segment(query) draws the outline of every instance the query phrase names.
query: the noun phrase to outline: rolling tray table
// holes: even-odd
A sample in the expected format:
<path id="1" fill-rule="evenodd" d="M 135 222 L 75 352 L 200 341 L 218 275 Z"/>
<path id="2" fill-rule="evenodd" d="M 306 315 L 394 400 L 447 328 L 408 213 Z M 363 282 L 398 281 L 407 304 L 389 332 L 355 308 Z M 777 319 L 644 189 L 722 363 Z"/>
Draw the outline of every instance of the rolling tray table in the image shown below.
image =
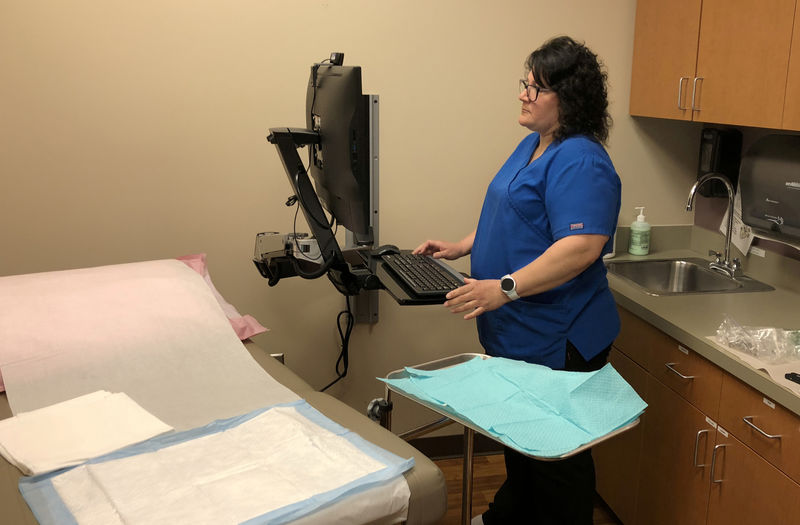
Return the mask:
<path id="1" fill-rule="evenodd" d="M 393 392 L 409 399 L 443 416 L 441 419 L 398 435 L 407 440 L 423 435 L 453 423 L 461 424 L 464 428 L 463 447 L 464 460 L 463 465 L 461 524 L 469 525 L 471 519 L 472 497 L 472 484 L 474 437 L 476 432 L 499 442 L 497 438 L 484 429 L 479 427 L 455 414 L 445 411 L 442 407 L 421 399 L 409 393 L 398 389 L 389 383 L 385 383 L 385 400 L 391 404 L 391 396 Z M 572 456 L 635 427 L 639 423 L 640 417 L 631 422 L 558 457 L 538 457 L 517 449 L 517 451 L 529 457 L 546 461 L 557 461 Z M 491 356 L 475 353 L 463 353 L 413 366 L 411 368 L 430 371 L 451 367 L 475 359 L 491 359 Z M 404 372 L 404 368 L 387 373 L 386 379 L 399 379 Z M 391 431 L 391 412 L 387 412 L 383 423 Z"/>

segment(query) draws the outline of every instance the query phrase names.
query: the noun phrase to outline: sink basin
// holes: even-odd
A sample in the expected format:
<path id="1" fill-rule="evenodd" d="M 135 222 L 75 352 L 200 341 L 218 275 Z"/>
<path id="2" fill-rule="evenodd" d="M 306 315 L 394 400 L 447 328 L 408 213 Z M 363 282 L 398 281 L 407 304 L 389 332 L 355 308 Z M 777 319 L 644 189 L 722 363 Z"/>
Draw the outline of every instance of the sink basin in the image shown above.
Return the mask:
<path id="1" fill-rule="evenodd" d="M 686 259 L 669 259 L 608 262 L 607 267 L 609 272 L 638 286 L 646 293 L 656 296 L 686 294 L 724 293 L 737 293 L 775 290 L 771 286 L 742 275 L 732 279 L 720 272 L 708 268 L 709 261 L 698 258 L 688 258 Z"/>

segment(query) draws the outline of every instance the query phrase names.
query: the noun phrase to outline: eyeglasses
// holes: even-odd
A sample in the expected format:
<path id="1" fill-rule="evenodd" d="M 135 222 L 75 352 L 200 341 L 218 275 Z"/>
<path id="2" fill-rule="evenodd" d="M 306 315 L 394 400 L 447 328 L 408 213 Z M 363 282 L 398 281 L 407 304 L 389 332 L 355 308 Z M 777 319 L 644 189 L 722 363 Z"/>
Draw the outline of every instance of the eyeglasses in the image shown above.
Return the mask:
<path id="1" fill-rule="evenodd" d="M 528 99 L 532 102 L 537 102 L 540 92 L 550 92 L 554 90 L 542 87 L 536 84 L 530 84 L 524 79 L 519 80 L 520 91 L 524 90 Z"/>

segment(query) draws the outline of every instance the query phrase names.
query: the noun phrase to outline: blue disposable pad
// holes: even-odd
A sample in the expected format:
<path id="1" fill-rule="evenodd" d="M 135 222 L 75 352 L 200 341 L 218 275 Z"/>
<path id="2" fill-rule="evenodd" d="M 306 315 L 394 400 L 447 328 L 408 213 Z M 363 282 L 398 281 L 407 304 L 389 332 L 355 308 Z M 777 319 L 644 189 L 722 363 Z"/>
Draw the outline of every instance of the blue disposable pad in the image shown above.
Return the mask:
<path id="1" fill-rule="evenodd" d="M 506 445 L 528 455 L 546 458 L 557 458 L 629 424 L 640 416 L 647 405 L 609 363 L 595 372 L 578 372 L 556 371 L 544 366 L 502 358 L 476 359 L 440 370 L 422 370 L 406 367 L 400 377 L 382 380 L 398 391 L 431 405 L 484 431 Z"/>
<path id="2" fill-rule="evenodd" d="M 40 524 L 57 525 L 80 523 L 69 509 L 91 504 L 90 497 L 83 501 L 66 500 L 58 488 L 57 480 L 77 468 L 88 465 L 103 465 L 134 460 L 138 457 L 157 454 L 176 446 L 230 431 L 274 409 L 294 408 L 298 416 L 347 441 L 367 457 L 380 464 L 382 468 L 331 489 L 257 515 L 244 521 L 248 525 L 288 523 L 369 488 L 400 476 L 414 465 L 413 458 L 401 458 L 365 440 L 358 435 L 326 417 L 303 400 L 293 402 L 278 404 L 228 419 L 215 421 L 205 426 L 190 430 L 162 435 L 91 460 L 80 466 L 31 477 L 22 478 L 19 483 L 20 491 Z M 273 435 L 264 435 L 252 442 L 245 443 L 242 448 L 249 450 L 262 447 L 267 450 L 278 445 Z M 252 486 L 252 495 L 244 494 L 255 500 L 265 499 L 264 492 L 275 491 L 269 486 Z M 285 452 L 281 457 L 281 463 L 291 470 L 297 459 Z M 310 478 L 317 473 L 311 472 L 307 464 L 297 468 Z M 173 486 L 172 491 L 185 492 L 193 487 Z M 169 467 L 186 469 L 188 465 L 169 463 Z M 218 477 L 223 480 L 227 465 L 223 464 Z M 299 435 L 296 441 L 303 443 L 309 440 L 307 436 Z M 209 464 L 214 458 L 204 457 L 198 463 Z M 153 505 L 166 506 L 165 501 L 155 501 Z M 310 445 L 319 447 L 321 439 Z M 245 454 L 242 459 L 247 462 L 249 454 Z M 120 494 L 116 487 L 111 493 Z M 189 475 L 192 470 L 189 464 Z"/>

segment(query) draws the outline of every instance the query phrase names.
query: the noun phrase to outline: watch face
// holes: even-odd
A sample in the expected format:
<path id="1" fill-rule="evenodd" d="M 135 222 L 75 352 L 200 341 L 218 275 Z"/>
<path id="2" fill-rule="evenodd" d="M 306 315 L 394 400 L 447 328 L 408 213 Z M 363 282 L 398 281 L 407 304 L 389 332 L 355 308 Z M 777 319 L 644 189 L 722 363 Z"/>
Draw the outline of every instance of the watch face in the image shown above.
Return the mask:
<path id="1" fill-rule="evenodd" d="M 511 278 L 506 277 L 508 278 L 503 278 L 501 281 L 501 287 L 503 291 L 508 292 L 512 291 L 514 289 L 515 285 L 514 280 Z"/>

